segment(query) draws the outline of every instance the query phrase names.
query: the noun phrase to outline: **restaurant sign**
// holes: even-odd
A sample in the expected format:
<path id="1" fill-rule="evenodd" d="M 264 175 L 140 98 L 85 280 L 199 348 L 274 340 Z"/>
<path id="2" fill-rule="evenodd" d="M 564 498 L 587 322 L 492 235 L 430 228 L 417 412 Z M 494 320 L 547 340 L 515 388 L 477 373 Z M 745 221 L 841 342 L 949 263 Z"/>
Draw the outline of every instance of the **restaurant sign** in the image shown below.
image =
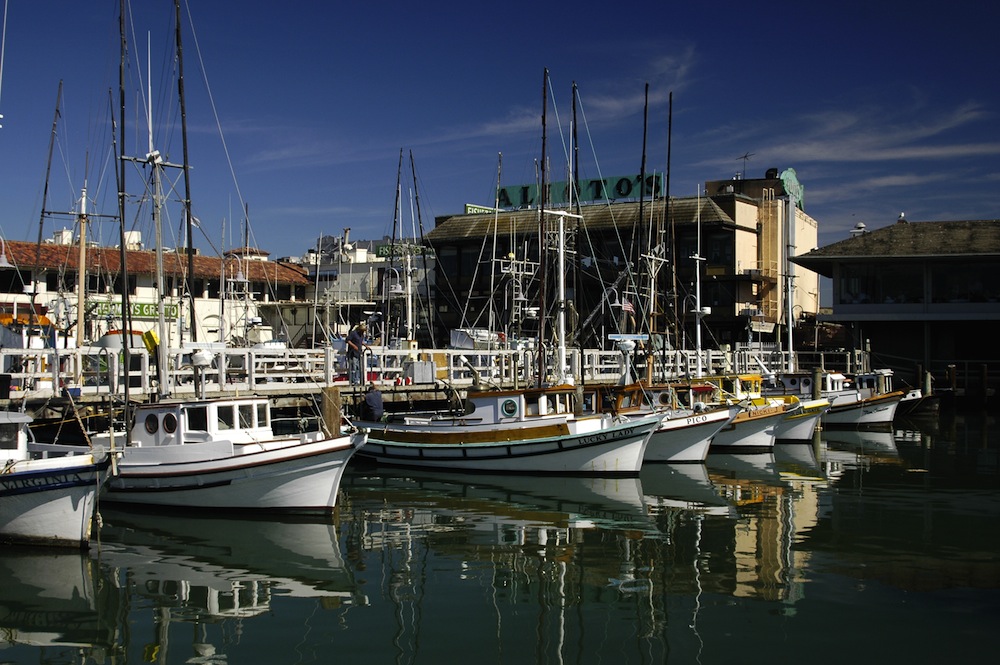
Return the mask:
<path id="1" fill-rule="evenodd" d="M 571 198 L 570 181 L 560 181 L 547 184 L 548 196 L 546 203 L 555 205 L 569 203 L 574 200 L 587 201 L 597 201 L 627 199 L 638 199 L 640 195 L 646 198 L 663 197 L 665 193 L 665 185 L 662 174 L 652 174 L 643 179 L 640 175 L 610 177 L 601 179 L 591 179 L 578 181 L 576 192 Z M 539 188 L 537 184 L 503 187 L 498 190 L 498 201 L 501 208 L 529 207 L 540 204 Z"/>
<path id="2" fill-rule="evenodd" d="M 132 319 L 158 319 L 159 311 L 156 302 L 150 302 L 130 301 L 129 306 Z M 121 319 L 123 305 L 119 302 L 109 302 L 105 301 L 96 303 L 91 316 L 100 317 L 109 317 Z M 170 320 L 177 320 L 179 313 L 179 305 L 167 303 L 164 308 L 164 318 Z"/>

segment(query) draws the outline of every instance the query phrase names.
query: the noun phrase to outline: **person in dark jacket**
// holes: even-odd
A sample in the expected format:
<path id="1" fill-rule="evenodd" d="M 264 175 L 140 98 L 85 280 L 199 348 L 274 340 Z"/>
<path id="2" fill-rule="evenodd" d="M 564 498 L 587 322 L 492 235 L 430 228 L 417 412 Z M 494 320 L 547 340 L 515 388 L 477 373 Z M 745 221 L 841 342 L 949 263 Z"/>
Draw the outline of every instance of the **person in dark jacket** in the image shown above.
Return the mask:
<path id="1" fill-rule="evenodd" d="M 362 321 L 351 329 L 346 340 L 346 353 L 347 359 L 349 380 L 352 385 L 362 385 L 362 359 L 363 349 L 370 348 L 365 341 L 365 336 L 367 332 L 367 327 L 366 322 Z"/>
<path id="2" fill-rule="evenodd" d="M 383 398 L 381 393 L 374 383 L 368 385 L 362 409 L 362 419 L 368 421 L 380 421 L 384 413 Z"/>

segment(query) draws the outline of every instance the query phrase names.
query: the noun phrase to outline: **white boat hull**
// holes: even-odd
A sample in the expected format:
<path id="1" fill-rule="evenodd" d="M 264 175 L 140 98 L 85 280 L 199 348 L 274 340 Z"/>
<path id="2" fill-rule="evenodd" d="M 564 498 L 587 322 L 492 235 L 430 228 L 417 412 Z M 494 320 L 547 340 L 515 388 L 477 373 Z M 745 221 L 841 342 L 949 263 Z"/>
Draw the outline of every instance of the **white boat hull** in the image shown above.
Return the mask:
<path id="1" fill-rule="evenodd" d="M 469 433 L 469 442 L 440 440 L 445 435 L 460 436 L 455 427 L 410 427 L 405 431 L 409 441 L 393 440 L 394 434 L 389 424 L 369 432 L 369 443 L 358 454 L 381 464 L 412 467 L 507 473 L 569 474 L 638 476 L 650 436 L 662 420 L 659 415 L 614 423 L 610 417 L 585 418 L 572 421 L 574 431 L 561 435 L 484 442 L 476 434 L 476 428 L 492 429 L 495 425 L 469 425 L 465 431 Z"/>
<path id="2" fill-rule="evenodd" d="M 728 410 L 719 410 L 711 412 L 696 413 L 686 416 L 664 418 L 659 428 L 653 432 L 645 452 L 644 462 L 693 463 L 704 462 L 708 453 L 712 438 L 731 421 L 736 412 Z"/>
<path id="3" fill-rule="evenodd" d="M 896 410 L 903 395 L 901 391 L 858 400 L 834 402 L 823 418 L 823 423 L 827 425 L 844 426 L 890 426 L 894 418 Z"/>
<path id="4" fill-rule="evenodd" d="M 0 474 L 0 541 L 82 547 L 90 541 L 97 494 L 106 480 L 111 461 L 110 456 L 86 454 L 40 460 L 29 460 L 15 463 L 5 472 Z"/>
<path id="5" fill-rule="evenodd" d="M 789 414 L 776 426 L 775 435 L 776 441 L 811 441 L 822 418 L 829 406 L 828 400 L 822 400 L 822 406 L 818 407 L 809 406 L 806 402 L 802 402 L 802 408 Z"/>
<path id="6" fill-rule="evenodd" d="M 760 415 L 745 419 L 738 417 L 720 430 L 713 438 L 711 442 L 711 449 L 717 451 L 725 451 L 731 449 L 773 450 L 776 436 L 776 428 L 787 413 L 781 409 L 776 409 L 766 415 Z"/>
<path id="7" fill-rule="evenodd" d="M 145 456 L 144 449 L 126 449 L 117 475 L 108 485 L 106 500 L 115 503 L 181 508 L 250 509 L 302 512 L 331 512 L 335 505 L 340 483 L 346 463 L 366 441 L 364 433 L 328 439 L 320 439 L 312 442 L 293 439 L 234 446 L 235 454 L 200 460 L 194 455 L 183 461 L 177 461 L 175 453 L 167 450 L 160 460 L 155 454 Z M 196 449 L 197 443 L 184 445 Z"/>

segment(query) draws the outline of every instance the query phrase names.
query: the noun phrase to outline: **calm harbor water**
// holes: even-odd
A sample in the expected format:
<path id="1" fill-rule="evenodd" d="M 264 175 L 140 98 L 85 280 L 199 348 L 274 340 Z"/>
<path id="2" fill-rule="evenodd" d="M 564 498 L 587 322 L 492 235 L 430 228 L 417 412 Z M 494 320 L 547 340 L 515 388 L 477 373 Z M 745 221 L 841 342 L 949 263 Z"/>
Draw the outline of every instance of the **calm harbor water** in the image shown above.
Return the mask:
<path id="1" fill-rule="evenodd" d="M 381 470 L 352 465 L 343 483 L 339 515 L 328 520 L 286 521 L 150 514 L 103 508 L 100 539 L 85 553 L 5 548 L 0 554 L 0 663 L 441 663 L 580 663 L 883 662 L 964 662 L 991 653 L 1000 611 L 1000 428 L 993 418 L 966 415 L 883 433 L 827 431 L 815 445 L 779 444 L 774 454 L 711 455 L 706 465 L 646 465 L 639 479 L 566 479 L 463 475 Z"/>

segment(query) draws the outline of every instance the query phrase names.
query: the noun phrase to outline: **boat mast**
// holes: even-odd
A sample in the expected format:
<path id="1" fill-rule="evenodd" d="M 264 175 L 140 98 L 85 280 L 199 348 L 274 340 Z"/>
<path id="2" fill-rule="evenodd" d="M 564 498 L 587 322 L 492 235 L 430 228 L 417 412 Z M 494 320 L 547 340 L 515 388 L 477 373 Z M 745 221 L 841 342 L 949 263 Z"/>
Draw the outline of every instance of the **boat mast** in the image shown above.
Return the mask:
<path id="1" fill-rule="evenodd" d="M 87 188 L 85 182 L 81 195 L 78 214 L 79 230 L 79 246 L 77 280 L 76 288 L 77 302 L 76 342 L 78 349 L 84 345 L 84 330 L 86 278 L 86 244 L 87 233 L 86 229 L 88 221 L 86 208 L 87 198 Z"/>
<path id="2" fill-rule="evenodd" d="M 417 186 L 417 179 L 412 149 L 409 154 L 414 191 L 417 220 L 420 233 L 422 268 L 426 299 L 427 303 L 427 320 L 429 336 L 430 336 L 431 348 L 436 348 L 435 341 L 434 307 L 430 304 L 432 303 L 430 287 L 430 281 L 428 277 L 427 262 L 428 246 L 425 241 L 424 234 L 421 210 L 419 200 L 419 190 Z"/>
<path id="3" fill-rule="evenodd" d="M 537 350 L 538 374 L 536 380 L 537 386 L 541 387 L 546 373 L 545 336 L 547 272 L 547 262 L 545 254 L 546 245 L 545 240 L 545 219 L 544 212 L 547 203 L 546 154 L 546 146 L 547 142 L 546 127 L 548 76 L 548 69 L 545 67 L 543 79 L 542 120 L 542 140 L 539 207 L 538 220 L 538 238 L 540 270 L 539 298 L 540 302 L 538 324 Z"/>
<path id="4" fill-rule="evenodd" d="M 147 43 L 147 121 L 148 151 L 146 155 L 146 162 L 152 169 L 152 214 L 155 242 L 156 297 L 157 303 L 157 330 L 158 338 L 156 346 L 157 357 L 158 397 L 166 397 L 170 392 L 167 359 L 168 338 L 165 317 L 164 267 L 163 262 L 161 210 L 163 198 L 162 185 L 162 170 L 165 162 L 161 154 L 154 146 L 152 123 L 151 62 L 150 48 Z"/>
<path id="5" fill-rule="evenodd" d="M 696 338 L 696 377 L 701 378 L 703 374 L 702 347 L 702 319 L 704 312 L 701 303 L 701 262 L 705 260 L 701 255 L 701 211 L 700 186 L 697 193 L 697 207 L 696 224 L 697 234 L 696 253 L 691 257 L 695 262 L 695 306 L 696 328 L 695 332 Z"/>
<path id="6" fill-rule="evenodd" d="M 120 134 L 118 174 L 118 194 L 120 278 L 124 286 L 128 284 L 127 255 L 125 224 L 125 140 L 124 136 L 125 116 L 124 73 L 127 42 L 125 27 L 125 0 L 120 0 L 119 17 L 120 44 L 119 81 L 119 108 L 120 120 L 118 130 Z M 123 422 L 130 424 L 130 410 L 129 387 L 130 383 L 132 330 L 128 288 L 122 288 L 122 359 L 125 379 L 123 387 Z M 126 446 L 131 442 L 131 427 L 125 426 Z M 113 443 L 114 428 L 110 428 Z"/>
<path id="7" fill-rule="evenodd" d="M 191 204 L 190 175 L 184 84 L 183 55 L 180 0 L 175 0 L 176 45 L 178 69 L 178 89 L 181 125 L 183 160 L 182 165 L 185 189 L 184 206 L 187 241 L 187 272 L 185 289 L 189 297 L 189 317 L 190 339 L 193 343 L 197 341 L 197 323 L 195 305 L 195 295 L 193 291 L 194 274 L 193 221 Z M 200 374 L 195 372 L 195 391 L 199 393 Z"/>

